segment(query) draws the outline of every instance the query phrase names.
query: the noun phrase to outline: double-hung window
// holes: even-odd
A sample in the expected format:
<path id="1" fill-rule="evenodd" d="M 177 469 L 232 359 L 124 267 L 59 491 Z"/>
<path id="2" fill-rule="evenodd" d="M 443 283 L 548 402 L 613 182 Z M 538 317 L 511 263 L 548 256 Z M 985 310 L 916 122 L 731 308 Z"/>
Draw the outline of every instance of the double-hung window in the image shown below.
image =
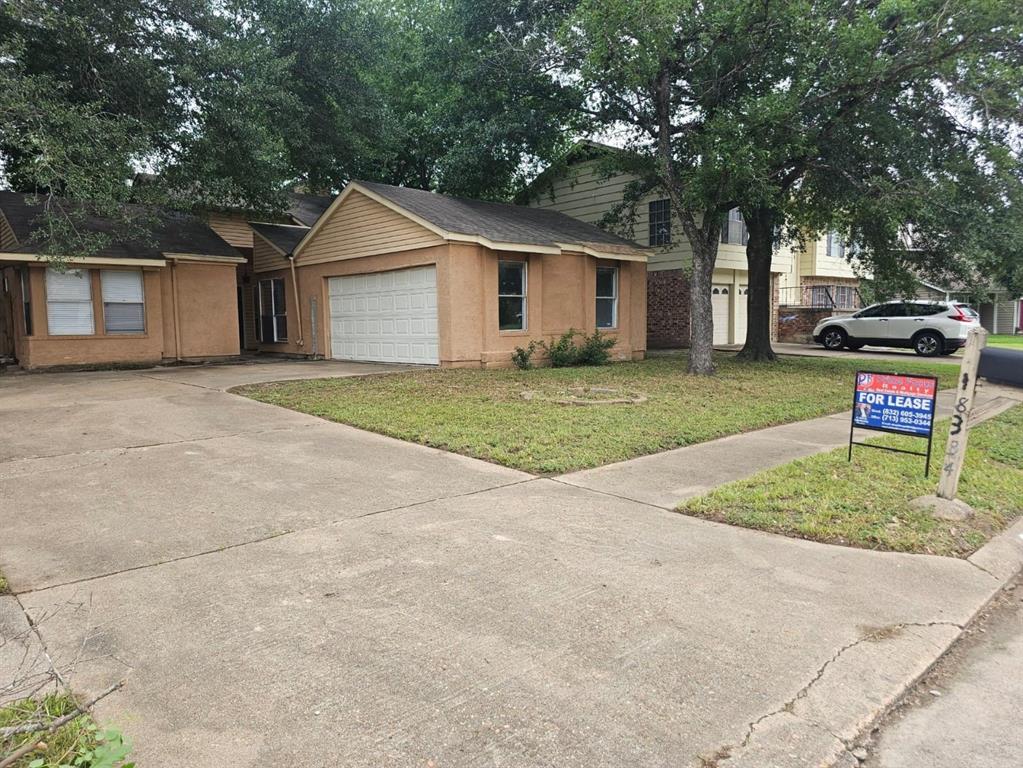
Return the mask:
<path id="1" fill-rule="evenodd" d="M 503 331 L 516 330 L 525 330 L 527 326 L 527 282 L 526 263 L 519 261 L 500 261 L 498 267 L 498 297 L 499 329 Z"/>
<path id="2" fill-rule="evenodd" d="M 90 270 L 67 270 L 61 273 L 49 267 L 46 272 L 46 288 L 48 331 L 50 335 L 93 335 L 95 331 L 92 297 L 92 282 Z"/>
<path id="3" fill-rule="evenodd" d="M 746 245 L 748 241 L 748 231 L 741 213 L 738 208 L 734 208 L 729 211 L 727 216 L 722 224 L 721 239 L 721 244 Z"/>
<path id="4" fill-rule="evenodd" d="M 846 247 L 839 233 L 833 231 L 828 233 L 826 245 L 826 256 L 833 258 L 845 258 L 846 252 Z"/>
<path id="5" fill-rule="evenodd" d="M 145 332 L 145 306 L 142 274 L 141 270 L 100 270 L 105 332 L 112 335 L 123 334 L 141 334 Z"/>
<path id="6" fill-rule="evenodd" d="M 266 343 L 287 342 L 287 324 L 285 290 L 284 280 L 280 278 L 259 280 L 259 322 L 257 326 L 259 341 Z"/>
<path id="7" fill-rule="evenodd" d="M 597 267 L 596 274 L 596 328 L 608 329 L 617 327 L 619 271 L 617 267 Z"/>
<path id="8" fill-rule="evenodd" d="M 650 201 L 648 208 L 649 224 L 649 246 L 671 245 L 671 212 L 669 199 Z"/>

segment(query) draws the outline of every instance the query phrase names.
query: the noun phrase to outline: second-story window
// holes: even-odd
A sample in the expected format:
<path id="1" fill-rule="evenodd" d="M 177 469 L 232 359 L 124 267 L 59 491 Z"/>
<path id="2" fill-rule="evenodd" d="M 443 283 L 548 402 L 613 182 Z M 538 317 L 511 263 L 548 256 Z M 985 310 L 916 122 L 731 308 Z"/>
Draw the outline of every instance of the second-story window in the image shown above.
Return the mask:
<path id="1" fill-rule="evenodd" d="M 721 240 L 721 244 L 746 245 L 748 241 L 748 231 L 741 213 L 737 207 L 729 211 L 727 216 L 722 225 Z"/>
<path id="2" fill-rule="evenodd" d="M 671 209 L 669 200 L 665 199 L 649 202 L 649 246 L 671 245 Z"/>
<path id="3" fill-rule="evenodd" d="M 845 258 L 846 254 L 846 246 L 839 233 L 832 231 L 827 234 L 826 256 L 833 258 Z"/>

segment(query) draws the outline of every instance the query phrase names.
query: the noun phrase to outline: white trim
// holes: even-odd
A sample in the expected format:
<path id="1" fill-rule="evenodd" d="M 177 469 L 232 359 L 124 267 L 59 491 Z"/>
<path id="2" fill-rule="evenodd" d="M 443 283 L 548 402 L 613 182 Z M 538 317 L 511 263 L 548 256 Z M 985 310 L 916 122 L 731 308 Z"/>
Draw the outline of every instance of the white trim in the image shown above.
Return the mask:
<path id="1" fill-rule="evenodd" d="M 185 253 L 175 253 L 165 252 L 163 255 L 168 259 L 176 261 L 219 263 L 244 263 L 247 261 L 245 257 L 240 256 L 236 257 L 230 256 L 193 254 Z"/>
<path id="2" fill-rule="evenodd" d="M 529 326 L 528 319 L 528 261 L 524 260 L 498 260 L 498 329 L 499 333 L 516 333 L 527 331 Z M 522 323 L 520 328 L 500 328 L 500 298 L 520 298 L 522 303 Z M 522 279 L 521 294 L 502 294 L 500 288 L 500 269 L 502 264 L 510 264 L 521 265 L 522 269 Z"/>
<path id="3" fill-rule="evenodd" d="M 162 267 L 167 265 L 164 259 L 146 259 L 103 257 L 71 257 L 66 259 L 68 265 L 77 265 L 96 266 L 110 265 Z M 52 260 L 49 256 L 42 254 L 33 254 L 0 252 L 0 261 L 14 261 L 19 262 L 34 261 L 44 264 Z"/>

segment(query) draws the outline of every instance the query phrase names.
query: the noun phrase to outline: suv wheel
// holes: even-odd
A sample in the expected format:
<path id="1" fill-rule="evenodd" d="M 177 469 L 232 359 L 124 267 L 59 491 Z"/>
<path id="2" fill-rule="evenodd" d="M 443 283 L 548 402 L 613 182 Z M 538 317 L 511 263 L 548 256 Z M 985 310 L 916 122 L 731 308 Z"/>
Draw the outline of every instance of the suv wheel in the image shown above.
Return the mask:
<path id="1" fill-rule="evenodd" d="M 944 349 L 944 339 L 938 333 L 927 331 L 916 336 L 913 341 L 913 345 L 915 352 L 919 355 L 929 357 L 941 355 Z"/>
<path id="2" fill-rule="evenodd" d="M 836 351 L 841 349 L 847 344 L 847 335 L 845 331 L 837 327 L 829 327 L 822 332 L 821 342 L 824 347 L 829 350 Z"/>

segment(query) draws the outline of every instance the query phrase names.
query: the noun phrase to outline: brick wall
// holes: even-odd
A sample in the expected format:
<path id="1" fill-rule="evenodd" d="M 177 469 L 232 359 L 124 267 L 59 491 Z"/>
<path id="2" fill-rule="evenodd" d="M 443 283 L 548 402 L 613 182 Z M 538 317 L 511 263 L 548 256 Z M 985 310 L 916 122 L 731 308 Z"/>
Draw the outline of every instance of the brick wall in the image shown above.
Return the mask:
<path id="1" fill-rule="evenodd" d="M 690 287 L 688 278 L 682 270 L 661 270 L 647 272 L 647 349 L 656 349 L 688 347 L 690 343 Z"/>
<path id="2" fill-rule="evenodd" d="M 808 343 L 812 341 L 812 332 L 818 322 L 825 318 L 844 314 L 833 309 L 827 308 L 783 307 L 778 309 L 777 340 L 782 343 Z"/>

